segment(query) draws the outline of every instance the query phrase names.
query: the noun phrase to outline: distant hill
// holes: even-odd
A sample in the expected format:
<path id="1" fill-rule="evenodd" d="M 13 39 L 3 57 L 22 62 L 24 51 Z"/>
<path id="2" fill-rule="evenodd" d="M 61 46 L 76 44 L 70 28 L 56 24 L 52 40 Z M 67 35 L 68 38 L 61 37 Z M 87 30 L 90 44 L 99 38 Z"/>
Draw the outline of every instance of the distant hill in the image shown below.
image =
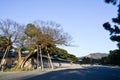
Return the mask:
<path id="1" fill-rule="evenodd" d="M 102 59 L 100 58 L 105 57 L 109 55 L 105 53 L 89 53 L 91 54 L 81 57 L 77 58 L 80 60 L 84 57 L 86 57 L 94 59 Z"/>

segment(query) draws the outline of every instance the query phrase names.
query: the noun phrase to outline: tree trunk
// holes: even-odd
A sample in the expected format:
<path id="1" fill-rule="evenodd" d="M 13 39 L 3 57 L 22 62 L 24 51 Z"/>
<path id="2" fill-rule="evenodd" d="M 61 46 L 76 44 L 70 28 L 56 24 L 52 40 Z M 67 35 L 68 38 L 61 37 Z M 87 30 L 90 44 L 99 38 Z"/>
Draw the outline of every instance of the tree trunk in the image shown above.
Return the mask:
<path id="1" fill-rule="evenodd" d="M 10 48 L 10 46 L 7 46 L 7 47 L 3 56 L 1 61 L 0 66 L 4 65 L 5 63 L 5 57 L 8 52 L 9 52 Z"/>
<path id="2" fill-rule="evenodd" d="M 48 59 L 48 64 L 49 64 L 51 69 L 54 69 L 52 61 L 49 53 L 47 49 L 47 45 L 46 47 Z"/>
<path id="3" fill-rule="evenodd" d="M 41 71 L 45 70 L 44 69 L 44 67 L 43 62 L 41 49 L 41 44 L 40 46 L 40 57 L 41 67 Z"/>
<path id="4" fill-rule="evenodd" d="M 15 65 L 15 69 L 21 68 L 20 67 L 22 62 L 21 51 L 20 49 L 16 49 L 15 47 L 15 49 L 18 53 L 18 62 L 16 66 Z"/>
<path id="5" fill-rule="evenodd" d="M 20 64 L 22 59 L 21 55 L 21 51 L 22 50 L 18 49 L 18 63 Z"/>
<path id="6" fill-rule="evenodd" d="M 34 51 L 35 50 L 33 50 L 29 52 L 27 56 L 26 55 L 23 61 L 22 59 L 21 65 L 20 65 L 22 69 L 24 67 L 25 63 L 30 56 L 31 56 Z"/>

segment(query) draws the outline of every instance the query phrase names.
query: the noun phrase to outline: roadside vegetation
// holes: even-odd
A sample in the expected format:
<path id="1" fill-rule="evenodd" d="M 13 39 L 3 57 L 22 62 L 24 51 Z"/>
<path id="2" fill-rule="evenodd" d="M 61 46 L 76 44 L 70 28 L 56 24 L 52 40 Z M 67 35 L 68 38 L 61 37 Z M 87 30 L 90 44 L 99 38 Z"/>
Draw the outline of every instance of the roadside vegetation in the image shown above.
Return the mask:
<path id="1" fill-rule="evenodd" d="M 73 61 L 77 61 L 77 60 L 76 56 L 73 55 L 68 53 L 66 50 L 58 48 L 57 46 L 60 45 L 70 46 L 71 36 L 66 33 L 65 33 L 61 27 L 61 25 L 51 21 L 35 21 L 32 23 L 24 24 L 20 24 L 14 21 L 8 19 L 6 20 L 1 20 L 0 23 L 0 54 L 2 54 L 1 58 L 0 65 L 1 70 L 3 70 L 7 69 L 6 64 L 7 64 L 6 59 L 8 58 L 7 54 L 8 54 L 16 52 L 17 54 L 17 63 L 12 66 L 12 70 L 22 70 L 26 69 L 24 66 L 26 62 L 30 59 L 32 55 L 36 53 L 37 67 L 41 66 L 41 70 L 44 70 L 43 59 L 42 59 L 44 54 L 44 56 L 47 56 L 48 60 L 48 62 L 49 68 L 54 69 L 51 58 L 55 56 L 55 57 L 64 59 Z M 27 52 L 27 55 L 23 57 L 22 56 L 24 52 Z"/>
<path id="2" fill-rule="evenodd" d="M 21 24 L 11 20 L 7 19 L 5 20 L 0 20 L 0 70 L 3 71 L 15 71 L 20 70 L 18 71 L 28 70 L 32 70 L 35 68 L 30 68 L 25 66 L 28 61 L 31 60 L 31 62 L 35 62 L 33 61 L 32 60 L 32 56 L 35 57 L 36 61 L 36 69 L 40 69 L 39 68 L 43 71 L 45 67 L 43 57 L 47 57 L 48 63 L 48 65 L 47 63 L 49 69 L 54 69 L 54 64 L 53 66 L 52 59 L 54 58 L 58 58 L 72 62 L 79 62 L 77 58 L 76 56 L 70 53 L 69 53 L 65 50 L 58 47 L 59 45 L 70 46 L 71 46 L 71 36 L 67 33 L 62 30 L 61 25 L 51 21 L 42 21 L 38 20 L 31 23 L 25 24 Z M 82 64 L 95 64 L 114 65 L 119 65 L 120 67 L 120 27 L 119 29 L 120 21 L 120 0 L 104 0 L 105 2 L 110 4 L 111 3 L 118 8 L 118 14 L 116 18 L 112 18 L 112 23 L 110 22 L 105 22 L 103 25 L 104 29 L 110 32 L 110 39 L 115 42 L 117 42 L 117 45 L 118 49 L 110 51 L 108 57 L 104 57 L 98 60 L 99 59 L 83 58 L 80 62 Z M 12 58 L 10 58 L 9 55 L 10 53 L 12 56 Z M 13 62 L 10 64 L 9 64 L 10 62 L 9 61 Z"/>

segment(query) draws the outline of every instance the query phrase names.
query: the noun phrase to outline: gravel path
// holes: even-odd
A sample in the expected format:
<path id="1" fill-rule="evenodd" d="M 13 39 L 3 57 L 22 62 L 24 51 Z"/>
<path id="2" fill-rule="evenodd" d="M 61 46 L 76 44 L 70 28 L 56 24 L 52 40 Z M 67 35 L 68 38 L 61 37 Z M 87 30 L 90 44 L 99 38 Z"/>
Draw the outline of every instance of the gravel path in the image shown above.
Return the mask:
<path id="1" fill-rule="evenodd" d="M 0 80 L 120 80 L 120 68 L 114 68 L 102 66 L 85 66 L 84 68 L 78 67 L 71 68 L 65 69 L 66 68 L 58 69 L 57 69 L 53 71 L 49 71 L 45 72 L 36 71 L 20 72 L 6 72 L 8 73 L 4 72 L 6 73 L 2 72 L 0 74 Z"/>

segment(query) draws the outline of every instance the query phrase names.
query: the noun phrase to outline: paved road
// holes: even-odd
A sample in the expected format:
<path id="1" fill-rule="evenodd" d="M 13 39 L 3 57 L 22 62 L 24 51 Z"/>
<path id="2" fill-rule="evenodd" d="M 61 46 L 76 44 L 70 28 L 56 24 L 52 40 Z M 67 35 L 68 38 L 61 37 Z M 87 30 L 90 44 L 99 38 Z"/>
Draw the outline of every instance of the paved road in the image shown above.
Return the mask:
<path id="1" fill-rule="evenodd" d="M 5 73 L 0 73 L 0 80 L 120 80 L 120 68 L 114 68 L 99 66 L 94 66 L 92 67 L 79 68 L 73 69 L 67 69 L 54 71 L 46 72 L 42 73 L 34 71 L 30 72 L 21 72 Z"/>

